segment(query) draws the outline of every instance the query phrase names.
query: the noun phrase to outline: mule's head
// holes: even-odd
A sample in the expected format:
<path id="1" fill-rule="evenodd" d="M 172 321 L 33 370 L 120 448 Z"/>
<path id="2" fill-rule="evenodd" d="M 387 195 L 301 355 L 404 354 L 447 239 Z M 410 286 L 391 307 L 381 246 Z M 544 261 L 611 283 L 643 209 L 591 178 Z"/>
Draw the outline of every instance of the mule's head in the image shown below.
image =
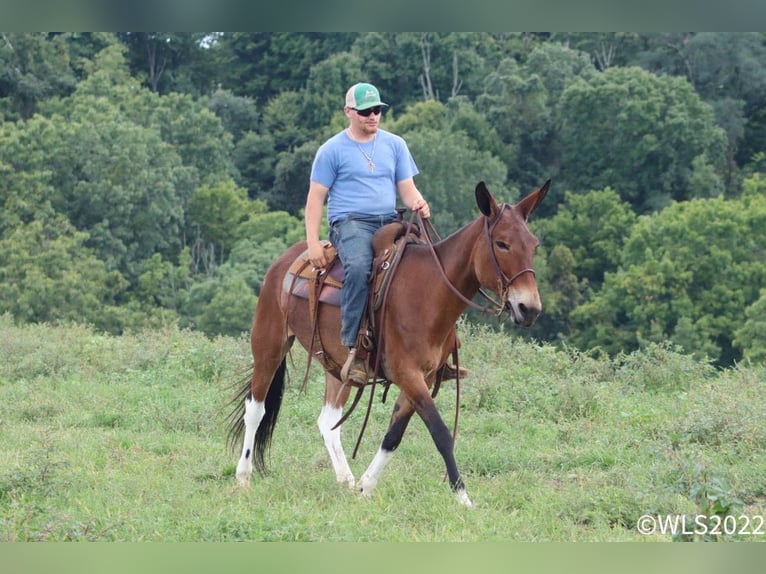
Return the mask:
<path id="1" fill-rule="evenodd" d="M 536 283 L 533 267 L 534 254 L 539 242 L 527 227 L 527 221 L 547 193 L 550 185 L 550 179 L 544 185 L 514 205 L 498 204 L 483 182 L 478 183 L 475 192 L 478 206 L 484 217 L 484 240 L 478 242 L 474 258 L 477 276 L 481 284 L 498 295 L 516 324 L 531 326 L 543 309 Z"/>

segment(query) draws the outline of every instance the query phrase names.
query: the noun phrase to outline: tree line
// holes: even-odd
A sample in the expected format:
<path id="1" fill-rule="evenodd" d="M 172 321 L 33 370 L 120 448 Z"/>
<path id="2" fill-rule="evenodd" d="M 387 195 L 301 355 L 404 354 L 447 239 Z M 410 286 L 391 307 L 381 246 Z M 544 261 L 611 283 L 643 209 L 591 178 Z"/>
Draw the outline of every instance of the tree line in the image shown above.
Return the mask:
<path id="1" fill-rule="evenodd" d="M 666 341 L 721 365 L 765 358 L 766 318 L 766 101 L 766 35 L 755 33 L 0 33 L 0 309 L 19 322 L 82 321 L 114 334 L 172 323 L 217 335 L 247 331 L 266 267 L 291 243 L 303 238 L 302 212 L 313 154 L 324 139 L 344 127 L 343 94 L 357 80 L 377 84 L 390 107 L 381 125 L 405 137 L 421 172 L 416 182 L 430 202 L 435 226 L 445 235 L 476 217 L 472 188 L 483 179 L 496 196 L 511 203 L 551 176 L 553 186 L 532 227 L 542 240 L 537 261 L 545 311 L 530 336 L 613 355 L 634 350 L 647 342 Z"/>

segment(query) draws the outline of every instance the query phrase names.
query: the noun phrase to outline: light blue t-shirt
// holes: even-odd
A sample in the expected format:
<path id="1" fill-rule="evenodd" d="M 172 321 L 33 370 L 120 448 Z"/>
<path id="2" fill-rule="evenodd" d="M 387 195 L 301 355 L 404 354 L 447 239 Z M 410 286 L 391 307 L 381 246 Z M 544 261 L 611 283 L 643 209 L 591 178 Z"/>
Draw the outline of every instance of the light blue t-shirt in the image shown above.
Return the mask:
<path id="1" fill-rule="evenodd" d="M 312 167 L 310 179 L 329 188 L 328 197 L 328 219 L 331 224 L 351 215 L 395 215 L 397 189 L 395 183 L 416 176 L 419 172 L 406 144 L 401 137 L 379 128 L 376 134 L 374 152 L 372 141 L 358 144 L 350 138 L 345 129 L 326 141 L 317 151 Z M 374 167 L 370 172 L 369 161 L 367 156 L 371 156 Z"/>

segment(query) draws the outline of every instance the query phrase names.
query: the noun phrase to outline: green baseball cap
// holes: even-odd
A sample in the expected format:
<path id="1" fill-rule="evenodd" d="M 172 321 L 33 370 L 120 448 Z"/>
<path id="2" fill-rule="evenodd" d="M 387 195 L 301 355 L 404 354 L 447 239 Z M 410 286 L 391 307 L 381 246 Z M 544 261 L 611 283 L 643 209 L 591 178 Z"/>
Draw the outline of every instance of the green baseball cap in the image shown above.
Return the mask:
<path id="1" fill-rule="evenodd" d="M 381 101 L 378 89 L 370 83 L 358 83 L 349 88 L 346 94 L 346 107 L 358 110 L 364 110 L 376 106 L 387 106 L 389 105 Z"/>

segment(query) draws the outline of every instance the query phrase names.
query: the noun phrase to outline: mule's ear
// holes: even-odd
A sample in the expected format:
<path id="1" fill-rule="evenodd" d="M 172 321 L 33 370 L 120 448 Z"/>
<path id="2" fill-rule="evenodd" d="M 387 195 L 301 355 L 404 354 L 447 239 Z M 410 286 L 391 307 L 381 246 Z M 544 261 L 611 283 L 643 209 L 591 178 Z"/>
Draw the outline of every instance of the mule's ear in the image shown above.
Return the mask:
<path id="1" fill-rule="evenodd" d="M 550 178 L 540 188 L 526 197 L 517 204 L 517 206 L 520 210 L 525 220 L 529 218 L 541 202 L 546 195 L 549 189 L 551 182 Z"/>
<path id="2" fill-rule="evenodd" d="M 497 204 L 494 198 L 487 188 L 484 181 L 480 181 L 475 188 L 476 202 L 482 214 L 489 217 L 497 211 Z"/>

